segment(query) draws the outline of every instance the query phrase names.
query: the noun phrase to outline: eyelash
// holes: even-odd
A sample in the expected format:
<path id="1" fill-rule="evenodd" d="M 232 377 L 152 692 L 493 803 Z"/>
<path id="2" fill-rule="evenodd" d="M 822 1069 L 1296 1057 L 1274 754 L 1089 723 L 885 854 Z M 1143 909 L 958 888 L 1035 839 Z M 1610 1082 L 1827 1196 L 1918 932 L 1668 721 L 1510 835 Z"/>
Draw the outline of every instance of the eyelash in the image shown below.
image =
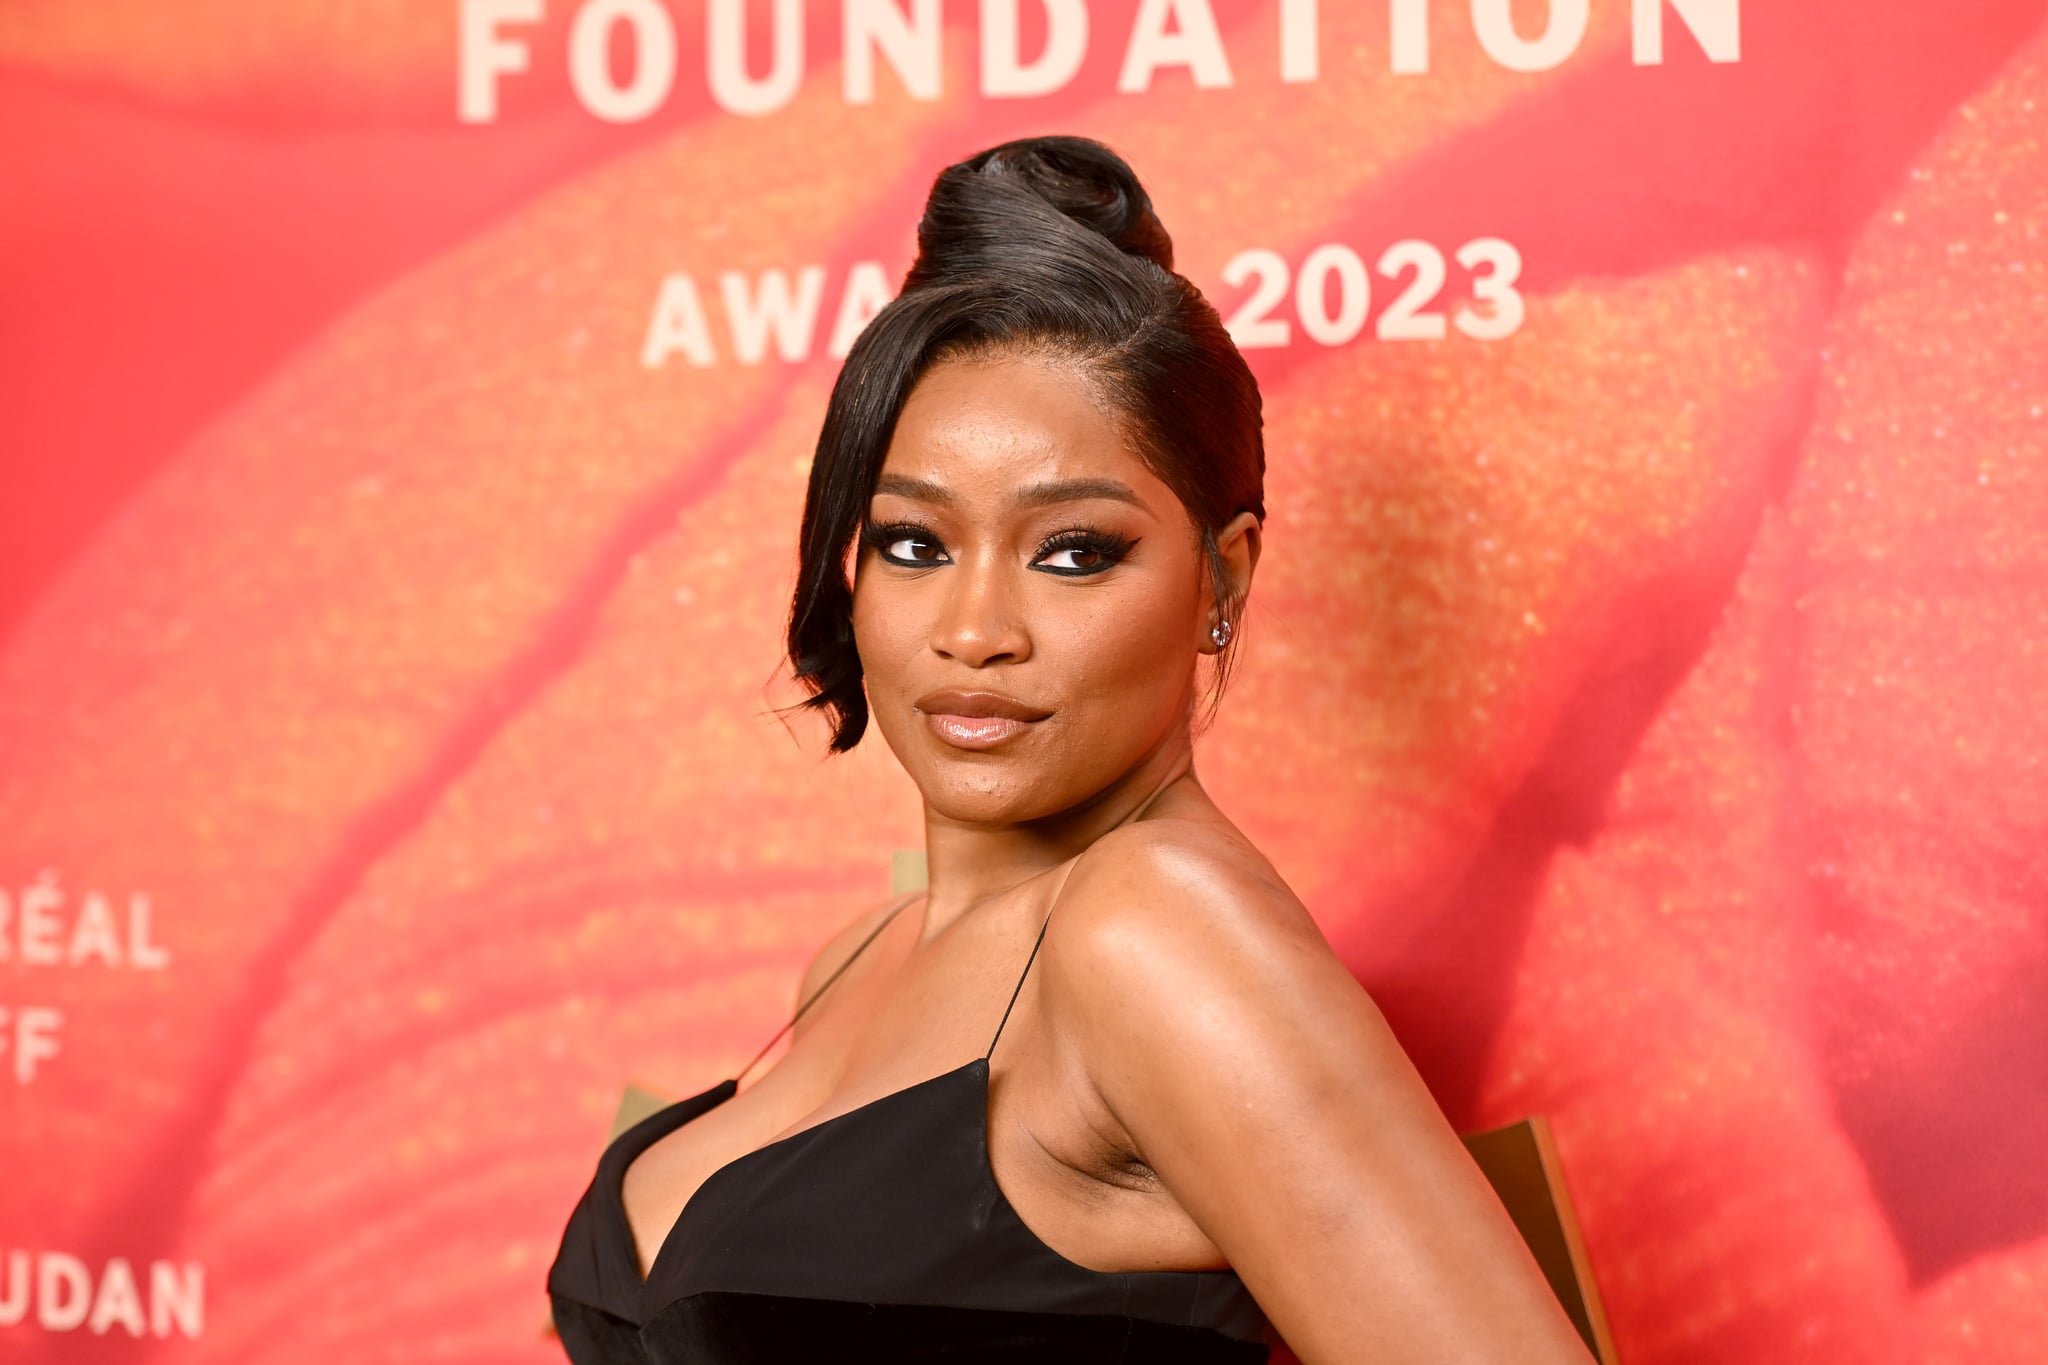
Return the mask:
<path id="1" fill-rule="evenodd" d="M 1063 551 L 1086 551 L 1101 555 L 1108 561 L 1097 567 L 1084 569 L 1047 567 L 1047 572 L 1066 577 L 1087 577 L 1101 573 L 1121 562 L 1137 544 L 1136 540 L 1090 526 L 1081 526 L 1063 530 L 1046 538 L 1039 547 L 1038 558 Z M 873 549 L 888 563 L 909 568 L 938 567 L 932 562 L 905 560 L 886 554 L 886 546 L 907 538 L 938 546 L 938 538 L 925 527 L 911 523 L 887 523 L 864 525 L 860 536 L 863 546 Z"/>

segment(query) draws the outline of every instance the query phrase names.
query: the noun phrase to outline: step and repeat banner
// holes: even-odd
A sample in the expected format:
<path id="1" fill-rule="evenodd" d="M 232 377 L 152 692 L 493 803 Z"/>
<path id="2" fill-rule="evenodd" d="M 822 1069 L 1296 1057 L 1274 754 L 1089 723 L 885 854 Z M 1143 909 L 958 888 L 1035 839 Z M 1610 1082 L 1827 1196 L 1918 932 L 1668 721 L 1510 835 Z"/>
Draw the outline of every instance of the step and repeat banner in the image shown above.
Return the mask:
<path id="1" fill-rule="evenodd" d="M 2048 3 L 2043 0 L 1124 0 L 11 0 L 0 17 L 0 1355 L 13 1362 L 550 1362 L 543 1275 L 628 1081 L 683 1095 L 730 1073 L 783 1020 L 808 953 L 886 888 L 891 852 L 922 843 L 917 796 L 878 738 L 829 763 L 779 659 L 807 461 L 839 358 L 908 266 L 921 199 L 941 166 L 1010 136 L 1077 131 L 1126 155 L 1265 388 L 1270 522 L 1235 680 L 1196 755 L 1207 787 L 1278 866 L 1389 1016 L 1461 1129 L 1546 1115 L 1626 1365 L 2040 1361 L 2048 1345 Z"/>

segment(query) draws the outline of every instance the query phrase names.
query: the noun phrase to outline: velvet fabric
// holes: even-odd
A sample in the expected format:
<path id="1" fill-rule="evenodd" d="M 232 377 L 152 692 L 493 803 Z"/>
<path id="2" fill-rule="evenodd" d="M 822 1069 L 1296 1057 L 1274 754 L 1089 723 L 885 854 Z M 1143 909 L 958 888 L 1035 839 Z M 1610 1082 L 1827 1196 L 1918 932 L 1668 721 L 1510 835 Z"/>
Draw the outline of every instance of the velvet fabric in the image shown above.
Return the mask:
<path id="1" fill-rule="evenodd" d="M 1067 1260 L 1030 1232 L 995 1182 L 987 1148 L 988 1058 L 982 1057 L 746 1154 L 716 1171 L 688 1201 L 643 1281 L 620 1193 L 625 1169 L 641 1150 L 737 1093 L 733 1080 L 658 1112 L 623 1132 L 602 1155 L 596 1176 L 571 1216 L 547 1282 L 561 1341 L 574 1365 L 730 1365 L 833 1358 L 953 1361 L 1258 1362 L 1267 1359 L 1263 1315 L 1237 1275 L 1223 1271 L 1100 1272 Z"/>
<path id="2" fill-rule="evenodd" d="M 1082 1266 L 1055 1252 L 1028 1228 L 999 1188 L 990 1163 L 987 1124 L 991 1056 L 1011 1010 L 1007 1007 L 986 1052 L 979 1058 L 744 1154 L 710 1174 L 681 1210 L 643 1280 L 622 1193 L 626 1168 L 654 1142 L 729 1100 L 739 1089 L 734 1079 L 650 1115 L 615 1138 L 570 1219 L 546 1281 L 560 1338 L 573 1365 L 732 1365 L 828 1359 L 1019 1362 L 1263 1362 L 1265 1317 L 1240 1279 L 1230 1271 L 1103 1272 Z M 900 903 L 801 1008 L 802 1016 L 907 902 Z M 1046 935 L 1043 925 L 1009 1001 L 1013 1006 Z"/>

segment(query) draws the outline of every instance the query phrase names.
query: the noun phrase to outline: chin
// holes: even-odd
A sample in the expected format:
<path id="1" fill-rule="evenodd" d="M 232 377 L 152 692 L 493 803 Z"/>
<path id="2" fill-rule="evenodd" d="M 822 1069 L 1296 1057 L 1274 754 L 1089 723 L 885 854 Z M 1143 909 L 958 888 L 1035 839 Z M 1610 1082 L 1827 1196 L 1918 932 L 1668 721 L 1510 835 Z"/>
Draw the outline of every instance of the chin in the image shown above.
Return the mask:
<path id="1" fill-rule="evenodd" d="M 935 814 L 959 823 L 1000 825 L 1020 823 L 1054 814 L 1072 803 L 1046 791 L 1027 774 L 1009 770 L 1009 765 L 983 760 L 962 760 L 948 756 L 927 764 L 914 776 L 928 808 Z"/>

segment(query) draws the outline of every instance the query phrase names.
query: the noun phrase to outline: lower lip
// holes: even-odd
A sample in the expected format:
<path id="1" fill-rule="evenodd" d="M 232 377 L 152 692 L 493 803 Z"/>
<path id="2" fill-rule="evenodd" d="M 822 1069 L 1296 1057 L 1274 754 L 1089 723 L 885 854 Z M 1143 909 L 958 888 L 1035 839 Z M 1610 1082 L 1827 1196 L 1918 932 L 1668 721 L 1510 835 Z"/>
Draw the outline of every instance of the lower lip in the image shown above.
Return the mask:
<path id="1" fill-rule="evenodd" d="M 974 750 L 990 749 L 1009 740 L 1037 722 L 1008 717 L 974 717 L 940 713 L 927 713 L 927 722 L 933 733 L 941 740 L 955 747 Z"/>

